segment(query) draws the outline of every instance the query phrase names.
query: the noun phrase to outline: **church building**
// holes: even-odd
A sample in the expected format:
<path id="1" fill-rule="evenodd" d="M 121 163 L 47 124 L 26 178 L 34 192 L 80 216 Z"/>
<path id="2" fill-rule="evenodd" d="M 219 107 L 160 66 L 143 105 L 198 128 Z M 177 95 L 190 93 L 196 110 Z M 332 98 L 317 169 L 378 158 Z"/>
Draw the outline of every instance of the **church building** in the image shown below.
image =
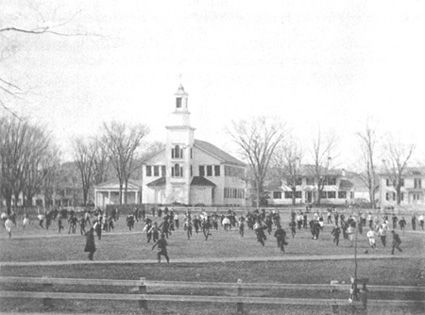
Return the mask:
<path id="1" fill-rule="evenodd" d="M 174 204 L 214 206 L 222 205 L 235 206 L 245 206 L 247 197 L 245 177 L 246 173 L 246 165 L 234 157 L 208 142 L 195 139 L 195 129 L 190 124 L 190 113 L 188 109 L 188 95 L 181 84 L 175 95 L 175 109 L 169 116 L 166 127 L 167 135 L 165 149 L 144 161 L 142 168 L 142 180 L 130 181 L 127 203 L 134 204 L 140 203 L 147 204 Z M 95 187 L 95 205 L 101 207 L 111 204 L 119 204 L 119 187 L 117 181 L 109 181 Z"/>
<path id="2" fill-rule="evenodd" d="M 195 130 L 190 123 L 190 113 L 188 109 L 188 95 L 181 84 L 175 95 L 175 109 L 170 115 L 166 126 L 167 136 L 165 149 L 144 162 L 143 168 L 142 203 L 170 204 L 177 203 L 195 205 L 245 205 L 246 194 L 245 189 L 246 185 L 244 179 L 246 171 L 246 165 L 237 159 L 210 143 L 195 139 L 194 135 Z"/>

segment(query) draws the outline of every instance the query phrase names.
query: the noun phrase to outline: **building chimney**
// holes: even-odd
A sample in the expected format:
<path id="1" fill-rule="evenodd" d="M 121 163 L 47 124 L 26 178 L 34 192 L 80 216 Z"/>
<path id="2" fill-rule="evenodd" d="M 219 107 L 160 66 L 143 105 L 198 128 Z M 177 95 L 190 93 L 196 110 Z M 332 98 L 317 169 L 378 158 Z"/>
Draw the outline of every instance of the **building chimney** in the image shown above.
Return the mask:
<path id="1" fill-rule="evenodd" d="M 342 177 L 345 177 L 346 175 L 345 169 L 343 167 L 342 172 Z"/>

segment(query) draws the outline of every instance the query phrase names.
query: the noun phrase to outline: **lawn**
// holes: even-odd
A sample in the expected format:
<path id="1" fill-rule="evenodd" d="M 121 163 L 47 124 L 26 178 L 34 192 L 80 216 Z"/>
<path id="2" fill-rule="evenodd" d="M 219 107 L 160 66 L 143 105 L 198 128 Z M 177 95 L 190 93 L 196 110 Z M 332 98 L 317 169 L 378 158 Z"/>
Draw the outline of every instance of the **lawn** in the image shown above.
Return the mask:
<path id="1" fill-rule="evenodd" d="M 151 251 L 152 243 L 147 244 L 145 235 L 141 233 L 142 224 L 137 222 L 135 230 L 130 232 L 121 217 L 114 232 L 104 234 L 99 242 L 96 238 L 95 260 L 134 261 L 129 263 L 93 264 L 83 264 L 56 266 L 1 266 L 0 276 L 41 276 L 79 278 L 138 279 L 143 276 L 150 280 L 200 281 L 215 282 L 236 282 L 239 278 L 245 282 L 278 283 L 328 283 L 332 280 L 348 281 L 354 270 L 353 259 L 339 260 L 326 259 L 330 255 L 354 255 L 354 248 L 350 247 L 350 241 L 342 239 L 339 247 L 333 245 L 330 233 L 332 226 L 326 225 L 318 240 L 312 240 L 309 230 L 297 231 L 295 238 L 289 237 L 289 243 L 284 254 L 278 249 L 273 235 L 269 235 L 264 247 L 257 242 L 253 231 L 246 229 L 245 237 L 241 238 L 236 229 L 226 232 L 220 226 L 218 231 L 213 230 L 210 238 L 206 242 L 202 233 L 194 234 L 192 239 L 188 240 L 182 228 L 174 232 L 168 241 L 172 264 L 140 263 L 136 262 L 147 259 L 152 261 L 156 260 L 156 251 Z M 383 248 L 379 241 L 378 248 L 375 252 L 389 257 L 382 259 L 361 259 L 368 256 L 363 251 L 369 248 L 365 235 L 358 235 L 358 252 L 361 253 L 358 263 L 358 276 L 370 278 L 370 285 L 425 285 L 424 280 L 418 276 L 421 270 L 425 270 L 424 250 L 425 246 L 425 234 L 421 232 L 408 232 L 401 233 L 403 253 L 396 252 L 395 257 L 410 256 L 405 259 L 391 259 L 391 247 Z M 8 240 L 5 230 L 1 229 L 0 262 L 58 261 L 77 260 L 88 260 L 84 251 L 85 237 L 64 233 L 58 236 L 55 224 L 49 231 L 43 230 L 36 225 L 31 225 L 25 232 L 20 226 L 14 230 L 12 239 Z M 148 314 L 233 314 L 237 308 L 233 305 L 203 305 L 183 303 L 150 303 Z M 139 313 L 135 303 L 115 303 L 72 301 L 60 301 L 51 312 L 67 312 L 72 311 L 128 314 Z M 322 255 L 324 260 L 314 261 L 238 261 L 190 263 L 196 259 L 271 257 L 298 257 L 302 255 Z M 20 301 L 12 300 L 2 301 L 0 311 L 28 311 L 43 310 L 40 301 Z M 270 294 L 275 296 L 315 298 L 326 297 L 328 293 L 294 292 L 270 292 L 255 292 L 258 295 Z M 246 314 L 280 314 L 283 307 L 255 306 L 245 306 Z M 298 307 L 285 307 L 285 314 L 303 314 L 313 311 L 317 314 L 329 314 L 329 309 Z M 405 311 L 400 309 L 373 310 L 373 314 L 399 314 Z M 284 215 L 284 228 L 289 224 L 289 214 Z M 389 294 L 374 298 L 401 298 Z M 412 314 L 419 313 L 424 310 L 409 310 Z M 184 294 L 201 294 L 198 292 L 185 292 Z M 217 292 L 200 292 L 204 294 L 217 294 Z M 100 288 L 100 290 L 110 290 L 110 288 Z"/>

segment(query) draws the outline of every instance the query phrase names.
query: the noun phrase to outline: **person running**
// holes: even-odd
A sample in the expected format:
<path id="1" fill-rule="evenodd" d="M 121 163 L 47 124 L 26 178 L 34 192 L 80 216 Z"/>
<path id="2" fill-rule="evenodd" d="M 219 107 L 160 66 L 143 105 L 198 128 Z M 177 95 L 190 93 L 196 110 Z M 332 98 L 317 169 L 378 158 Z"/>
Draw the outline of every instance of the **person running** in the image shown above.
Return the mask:
<path id="1" fill-rule="evenodd" d="M 406 225 L 407 224 L 405 219 L 404 218 L 403 216 L 399 221 L 398 223 L 399 223 L 400 229 L 404 234 L 404 230 Z"/>
<path id="2" fill-rule="evenodd" d="M 150 231 L 153 237 L 153 241 L 154 243 L 158 241 L 159 239 L 159 232 L 160 230 L 157 224 L 157 222 L 155 222 L 151 228 L 151 230 Z"/>
<path id="3" fill-rule="evenodd" d="M 192 229 L 193 231 L 192 224 L 192 219 L 191 221 L 190 216 L 189 216 L 185 219 L 184 224 L 184 228 L 186 231 L 188 240 L 189 240 L 191 236 L 192 238 Z"/>
<path id="4" fill-rule="evenodd" d="M 366 235 L 367 236 L 369 241 L 369 244 L 373 250 L 374 249 L 376 248 L 375 235 L 376 237 L 375 231 L 371 228 L 370 228 Z"/>
<path id="5" fill-rule="evenodd" d="M 45 219 L 45 215 L 40 213 L 39 213 L 37 217 L 37 218 L 39 221 L 39 225 L 43 230 L 44 228 L 43 223 Z"/>
<path id="6" fill-rule="evenodd" d="M 244 224 L 245 218 L 242 216 L 241 215 L 238 219 L 239 231 L 239 235 L 240 233 L 241 237 L 244 237 Z"/>
<path id="7" fill-rule="evenodd" d="M 23 229 L 26 229 L 27 226 L 29 226 L 30 220 L 29 222 L 28 214 L 26 213 L 24 214 L 23 225 Z"/>
<path id="8" fill-rule="evenodd" d="M 289 224 L 289 225 L 291 232 L 293 239 L 296 233 L 296 230 L 297 224 L 293 219 Z"/>
<path id="9" fill-rule="evenodd" d="M 165 234 L 161 234 L 161 238 L 153 245 L 152 250 L 154 250 L 157 245 L 159 250 L 157 254 L 158 259 L 158 263 L 162 262 L 161 261 L 161 256 L 164 256 L 166 259 L 168 264 L 169 262 L 169 257 L 167 252 L 167 248 L 168 244 L 165 238 Z"/>
<path id="10" fill-rule="evenodd" d="M 339 228 L 337 224 L 336 223 L 331 233 L 332 236 L 333 234 L 333 242 L 337 245 L 335 246 L 339 246 L 339 238 L 341 233 L 341 229 Z"/>
<path id="11" fill-rule="evenodd" d="M 275 238 L 276 237 L 278 249 L 279 247 L 283 253 L 284 251 L 284 245 L 285 245 L 289 244 L 286 241 L 286 233 L 282 228 L 279 224 L 274 234 Z"/>
<path id="12" fill-rule="evenodd" d="M 210 229 L 211 226 L 210 219 L 209 217 L 205 218 L 204 218 L 201 223 L 202 230 L 205 237 L 205 241 L 209 240 L 208 239 L 208 236 L 211 236 Z"/>
<path id="13" fill-rule="evenodd" d="M 254 225 L 254 230 L 255 232 L 257 237 L 257 241 L 261 243 L 263 247 L 265 244 L 264 242 L 267 238 L 264 232 L 265 228 L 266 229 L 268 228 L 265 226 L 263 227 L 260 222 L 260 217 Z"/>
<path id="14" fill-rule="evenodd" d="M 94 231 L 95 231 L 97 235 L 99 240 L 101 240 L 102 229 L 102 225 L 100 220 L 96 220 L 95 222 L 94 220 L 94 226 L 93 224 Z"/>
<path id="15" fill-rule="evenodd" d="M 147 237 L 147 243 L 149 243 L 152 237 L 152 221 L 149 219 L 144 220 L 146 221 L 145 225 L 143 229 L 143 232 L 145 232 Z"/>
<path id="16" fill-rule="evenodd" d="M 382 243 L 385 248 L 386 246 L 386 238 L 388 229 L 388 225 L 385 223 L 383 223 L 379 226 L 378 231 L 378 235 L 380 236 L 381 240 Z"/>
<path id="17" fill-rule="evenodd" d="M 393 239 L 392 246 L 392 250 L 391 254 L 393 255 L 394 254 L 394 250 L 397 249 L 401 252 L 402 252 L 402 249 L 399 247 L 401 243 L 401 240 L 398 234 L 393 230 L 392 231 Z"/>
<path id="18" fill-rule="evenodd" d="M 85 233 L 86 239 L 86 243 L 84 251 L 89 253 L 88 258 L 89 260 L 93 260 L 93 256 L 95 251 L 96 251 L 94 233 L 94 229 L 95 228 L 91 227 L 90 230 Z"/>
<path id="19" fill-rule="evenodd" d="M 398 218 L 394 213 L 392 217 L 393 230 L 395 230 L 397 226 Z"/>
<path id="20" fill-rule="evenodd" d="M 61 233 L 61 230 L 65 229 L 64 228 L 63 223 L 63 219 L 62 214 L 59 214 L 58 217 L 58 233 Z"/>
<path id="21" fill-rule="evenodd" d="M 13 222 L 9 215 L 4 224 L 9 236 L 9 240 L 12 236 L 12 230 Z"/>

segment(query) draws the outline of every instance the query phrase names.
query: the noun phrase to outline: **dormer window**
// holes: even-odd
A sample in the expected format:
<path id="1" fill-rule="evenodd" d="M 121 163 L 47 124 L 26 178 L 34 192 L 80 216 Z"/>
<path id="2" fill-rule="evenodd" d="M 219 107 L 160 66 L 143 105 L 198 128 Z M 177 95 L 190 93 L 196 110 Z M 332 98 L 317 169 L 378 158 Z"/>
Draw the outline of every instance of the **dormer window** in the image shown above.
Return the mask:
<path id="1" fill-rule="evenodd" d="M 176 108 L 181 108 L 182 106 L 182 99 L 181 97 L 177 97 L 176 100 Z"/>

